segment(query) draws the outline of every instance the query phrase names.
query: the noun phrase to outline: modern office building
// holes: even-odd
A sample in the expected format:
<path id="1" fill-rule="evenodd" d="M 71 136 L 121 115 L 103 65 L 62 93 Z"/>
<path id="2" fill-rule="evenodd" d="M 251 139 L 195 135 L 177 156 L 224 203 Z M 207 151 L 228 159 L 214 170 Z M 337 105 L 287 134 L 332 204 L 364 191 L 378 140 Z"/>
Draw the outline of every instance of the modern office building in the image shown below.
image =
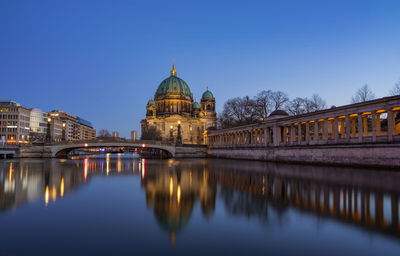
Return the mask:
<path id="1" fill-rule="evenodd" d="M 27 143 L 29 142 L 30 122 L 30 110 L 22 106 L 18 103 L 10 100 L 6 101 L 0 101 L 0 140 L 8 144 L 16 144 Z"/>
<path id="2" fill-rule="evenodd" d="M 134 142 L 137 140 L 137 131 L 136 130 L 132 130 L 131 133 L 131 141 Z"/>
<path id="3" fill-rule="evenodd" d="M 33 108 L 31 109 L 30 110 L 30 130 L 29 135 L 31 143 L 32 142 L 42 142 L 45 140 L 47 129 L 47 123 L 48 113 L 41 110 L 37 108 Z"/>

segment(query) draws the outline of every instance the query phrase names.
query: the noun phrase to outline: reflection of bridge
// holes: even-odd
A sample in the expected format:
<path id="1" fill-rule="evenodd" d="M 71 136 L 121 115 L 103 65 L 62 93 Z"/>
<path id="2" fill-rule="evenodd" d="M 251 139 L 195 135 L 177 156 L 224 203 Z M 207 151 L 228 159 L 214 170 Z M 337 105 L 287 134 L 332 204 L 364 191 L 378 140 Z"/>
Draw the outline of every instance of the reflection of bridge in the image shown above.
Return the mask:
<path id="1" fill-rule="evenodd" d="M 171 144 L 165 144 L 154 141 L 138 141 L 134 142 L 114 141 L 89 141 L 87 142 L 56 143 L 49 144 L 28 146 L 21 147 L 19 154 L 20 157 L 66 157 L 68 153 L 74 150 L 79 149 L 102 148 L 128 148 L 149 149 L 157 149 L 165 152 L 172 157 L 179 157 L 183 158 L 188 157 L 204 157 L 206 154 L 206 145 L 186 145 L 178 146 Z"/>

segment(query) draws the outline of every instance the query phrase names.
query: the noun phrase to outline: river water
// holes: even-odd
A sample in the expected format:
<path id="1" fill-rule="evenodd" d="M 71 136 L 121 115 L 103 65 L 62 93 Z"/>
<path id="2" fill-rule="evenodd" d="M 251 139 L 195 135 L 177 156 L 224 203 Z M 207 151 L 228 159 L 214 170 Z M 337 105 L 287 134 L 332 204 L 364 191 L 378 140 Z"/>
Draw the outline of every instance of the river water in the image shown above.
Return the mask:
<path id="1" fill-rule="evenodd" d="M 0 160 L 0 255 L 257 255 L 400 255 L 400 227 L 399 218 L 400 172 L 385 170 L 375 170 L 278 164 L 252 161 L 209 159 L 162 160 L 142 159 L 134 155 L 104 155 L 69 160 L 45 159 Z"/>

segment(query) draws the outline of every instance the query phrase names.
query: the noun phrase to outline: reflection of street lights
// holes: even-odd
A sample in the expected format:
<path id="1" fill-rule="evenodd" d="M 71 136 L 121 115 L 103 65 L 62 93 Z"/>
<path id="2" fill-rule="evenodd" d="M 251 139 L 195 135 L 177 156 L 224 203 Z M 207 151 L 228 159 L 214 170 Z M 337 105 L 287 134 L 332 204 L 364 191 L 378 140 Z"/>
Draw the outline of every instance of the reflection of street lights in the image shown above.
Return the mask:
<path id="1" fill-rule="evenodd" d="M 51 142 L 51 137 L 50 128 L 52 119 L 51 118 L 47 118 L 47 127 L 46 138 L 46 142 Z"/>

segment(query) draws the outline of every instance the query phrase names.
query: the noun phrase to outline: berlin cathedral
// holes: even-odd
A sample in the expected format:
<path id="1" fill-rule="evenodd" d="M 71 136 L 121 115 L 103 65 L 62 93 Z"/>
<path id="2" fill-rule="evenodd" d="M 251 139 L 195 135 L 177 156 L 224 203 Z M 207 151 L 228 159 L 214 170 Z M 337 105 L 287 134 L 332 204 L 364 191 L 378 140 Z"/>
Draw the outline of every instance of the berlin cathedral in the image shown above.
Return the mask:
<path id="1" fill-rule="evenodd" d="M 212 93 L 207 89 L 202 95 L 200 103 L 194 101 L 193 96 L 189 87 L 185 81 L 178 77 L 174 65 L 173 65 L 170 76 L 161 82 L 157 89 L 153 99 L 149 100 L 146 107 L 146 118 L 141 121 L 141 125 L 142 133 L 151 126 L 155 126 L 161 133 L 163 142 L 176 142 L 178 134 L 178 126 L 180 127 L 181 141 L 184 144 L 205 144 L 207 129 L 211 127 L 216 127 L 215 99 Z"/>

